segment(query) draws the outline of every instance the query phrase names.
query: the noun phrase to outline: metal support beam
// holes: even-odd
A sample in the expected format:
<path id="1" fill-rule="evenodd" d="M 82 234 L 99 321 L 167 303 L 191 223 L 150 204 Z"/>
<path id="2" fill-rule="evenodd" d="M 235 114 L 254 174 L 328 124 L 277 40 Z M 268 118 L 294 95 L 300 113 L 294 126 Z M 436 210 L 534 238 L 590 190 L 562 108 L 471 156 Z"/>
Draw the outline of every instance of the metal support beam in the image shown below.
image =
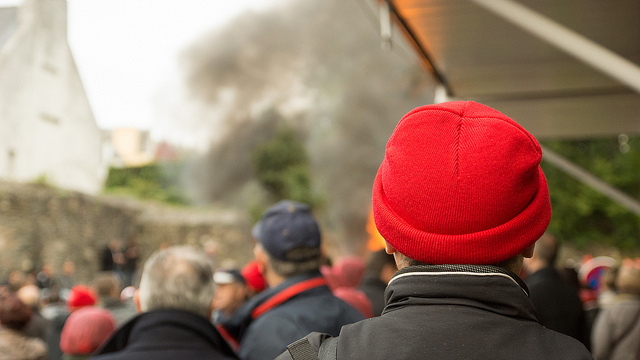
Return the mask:
<path id="1" fill-rule="evenodd" d="M 469 0 L 497 15 L 498 15 L 582 61 L 599 70 L 640 93 L 640 66 L 628 60 L 600 45 L 540 14 L 512 0 Z"/>
<path id="2" fill-rule="evenodd" d="M 392 38 L 391 17 L 390 6 L 387 0 L 379 2 L 380 22 L 380 29 L 382 42 L 381 47 L 385 50 L 391 49 L 392 45 Z"/>
<path id="3" fill-rule="evenodd" d="M 542 146 L 543 156 L 543 160 L 557 167 L 572 177 L 599 192 L 606 197 L 617 203 L 630 211 L 640 217 L 640 202 L 636 199 L 613 187 L 604 181 L 600 179 L 558 154 Z"/>

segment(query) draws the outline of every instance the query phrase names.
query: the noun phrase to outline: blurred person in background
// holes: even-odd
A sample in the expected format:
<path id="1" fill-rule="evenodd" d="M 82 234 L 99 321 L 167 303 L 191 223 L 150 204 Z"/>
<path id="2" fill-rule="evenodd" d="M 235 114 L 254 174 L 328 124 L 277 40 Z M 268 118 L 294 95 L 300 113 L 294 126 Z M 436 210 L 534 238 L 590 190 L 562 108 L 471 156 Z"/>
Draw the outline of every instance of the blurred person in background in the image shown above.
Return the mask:
<path id="1" fill-rule="evenodd" d="M 396 264 L 393 256 L 388 254 L 383 249 L 369 254 L 366 265 L 366 271 L 364 277 L 361 282 L 359 289 L 364 292 L 371 302 L 374 316 L 380 316 L 385 306 L 384 293 L 389 282 L 397 270 Z"/>
<path id="2" fill-rule="evenodd" d="M 121 239 L 111 239 L 108 243 L 103 249 L 101 255 L 101 271 L 109 271 L 113 272 L 119 276 L 120 278 L 124 278 L 123 270 L 126 262 L 126 260 Z"/>
<path id="3" fill-rule="evenodd" d="M 47 360 L 47 347 L 43 340 L 34 337 L 26 336 L 22 331 L 31 318 L 31 310 L 29 306 L 25 304 L 14 294 L 10 293 L 0 299 L 0 360 Z"/>
<path id="4" fill-rule="evenodd" d="M 132 237 L 128 242 L 126 249 L 124 251 L 124 257 L 123 272 L 124 278 L 123 283 L 123 287 L 132 286 L 134 282 L 138 265 L 139 255 L 140 257 L 139 251 L 135 237 Z"/>
<path id="5" fill-rule="evenodd" d="M 595 359 L 600 360 L 640 360 L 640 268 L 621 267 L 618 272 L 615 283 L 618 294 L 611 304 L 602 308 L 596 317 L 591 336 L 592 352 Z"/>
<path id="6" fill-rule="evenodd" d="M 106 341 L 116 328 L 115 320 L 107 310 L 92 306 L 79 309 L 69 316 L 62 330 L 60 342 L 60 347 L 63 353 L 61 360 L 85 360 Z"/>
<path id="7" fill-rule="evenodd" d="M 44 339 L 47 345 L 49 357 L 50 360 L 59 360 L 63 354 L 60 348 L 60 340 L 62 329 L 70 313 L 67 308 L 66 303 L 60 296 L 61 292 L 56 284 L 52 288 L 43 290 L 41 298 L 42 307 L 41 312 L 42 316 L 49 322 L 46 330 Z"/>
<path id="8" fill-rule="evenodd" d="M 535 307 L 537 317 L 540 323 L 548 328 L 570 336 L 580 341 L 589 349 L 589 331 L 583 306 L 578 293 L 578 289 L 572 284 L 566 281 L 555 267 L 559 244 L 553 235 L 546 233 L 536 242 L 533 257 L 524 260 L 524 267 L 527 272 L 526 283 L 529 289 L 531 301 Z"/>
<path id="9" fill-rule="evenodd" d="M 619 267 L 609 267 L 603 272 L 600 284 L 601 284 L 600 292 L 597 299 L 598 307 L 601 309 L 606 306 L 612 305 L 616 302 L 618 295 L 616 284 L 616 281 L 619 270 Z"/>
<path id="10" fill-rule="evenodd" d="M 321 331 L 337 336 L 342 326 L 365 318 L 356 309 L 334 296 L 319 270 L 321 255 L 321 240 L 320 229 L 308 206 L 299 202 L 283 200 L 267 209 L 252 230 L 252 234 L 256 242 L 254 253 L 258 266 L 268 285 L 267 289 L 255 296 L 234 314 L 232 318 L 222 324 L 227 332 L 234 339 L 228 339 L 231 343 L 238 340 L 240 357 L 244 360 L 255 360 L 272 359 L 285 350 L 288 344 L 313 331 Z"/>
<path id="11" fill-rule="evenodd" d="M 219 323 L 231 317 L 232 314 L 246 302 L 247 298 L 247 287 L 244 278 L 238 269 L 217 269 L 213 276 L 213 279 L 216 286 L 213 304 L 214 309 L 213 320 L 214 323 Z"/>
<path id="12" fill-rule="evenodd" d="M 49 288 L 55 283 L 54 278 L 55 275 L 52 266 L 49 264 L 44 264 L 41 270 L 36 275 L 36 284 L 40 289 Z"/>
<path id="13" fill-rule="evenodd" d="M 249 262 L 242 268 L 241 273 L 244 279 L 247 286 L 247 299 L 250 299 L 267 288 L 268 286 L 264 277 L 260 270 L 260 266 L 255 259 Z"/>
<path id="14" fill-rule="evenodd" d="M 121 300 L 121 285 L 120 280 L 113 272 L 102 272 L 96 275 L 92 283 L 92 287 L 96 292 L 98 299 L 98 305 L 103 308 L 109 311 L 115 320 L 118 327 L 136 315 L 135 306 L 129 306 Z"/>
<path id="15" fill-rule="evenodd" d="M 21 330 L 27 335 L 33 337 L 37 337 L 45 341 L 45 333 L 50 323 L 40 314 L 40 290 L 37 285 L 28 284 L 19 289 L 16 294 L 23 303 L 30 307 L 31 311 L 31 317 L 27 325 Z"/>
<path id="16" fill-rule="evenodd" d="M 133 359 L 137 360 L 200 359 L 237 359 L 236 355 L 210 322 L 213 309 L 214 288 L 212 268 L 208 258 L 201 252 L 189 247 L 171 247 L 155 252 L 147 261 L 143 270 L 139 288 L 133 297 L 139 314 L 119 328 L 96 353 L 92 359 L 107 360 L 118 360 Z"/>
<path id="17" fill-rule="evenodd" d="M 66 301 L 67 307 L 70 313 L 83 307 L 88 306 L 94 306 L 97 302 L 97 295 L 93 289 L 85 285 L 80 284 L 73 287 L 69 293 Z"/>
<path id="18" fill-rule="evenodd" d="M 62 272 L 57 277 L 57 282 L 61 290 L 68 292 L 76 284 L 75 279 L 75 266 L 74 261 L 68 260 L 63 263 L 62 268 Z"/>
<path id="19" fill-rule="evenodd" d="M 365 293 L 359 290 L 358 287 L 364 274 L 365 268 L 365 264 L 359 257 L 353 256 L 344 256 L 332 265 L 323 265 L 320 269 L 334 295 L 343 300 L 356 309 L 366 318 L 370 318 L 374 316 L 371 302 Z"/>

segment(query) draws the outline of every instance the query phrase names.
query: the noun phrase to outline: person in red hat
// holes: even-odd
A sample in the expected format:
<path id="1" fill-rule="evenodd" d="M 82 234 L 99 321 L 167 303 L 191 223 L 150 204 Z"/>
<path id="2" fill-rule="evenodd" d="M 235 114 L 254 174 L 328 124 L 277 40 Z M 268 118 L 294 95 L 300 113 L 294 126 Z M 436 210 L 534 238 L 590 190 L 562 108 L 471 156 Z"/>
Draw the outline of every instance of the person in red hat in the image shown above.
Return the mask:
<path id="1" fill-rule="evenodd" d="M 116 328 L 116 322 L 109 311 L 95 306 L 86 306 L 75 311 L 70 315 L 65 323 L 61 334 L 60 347 L 63 353 L 61 360 L 84 360 L 89 358 L 91 354 L 101 346 L 113 332 Z"/>
<path id="2" fill-rule="evenodd" d="M 260 266 L 258 262 L 254 259 L 248 263 L 242 268 L 241 273 L 246 282 L 247 288 L 247 296 L 249 299 L 261 292 L 267 288 L 266 280 L 260 271 Z"/>
<path id="3" fill-rule="evenodd" d="M 67 301 L 67 306 L 69 313 L 86 306 L 92 306 L 96 304 L 98 298 L 94 290 L 88 286 L 82 285 L 75 285 L 71 290 L 68 296 Z"/>
<path id="4" fill-rule="evenodd" d="M 524 258 L 532 256 L 535 242 L 545 231 L 552 215 L 547 183 L 540 166 L 542 151 L 536 139 L 512 119 L 496 110 L 475 102 L 456 101 L 419 107 L 406 114 L 397 125 L 387 144 L 385 154 L 373 184 L 372 205 L 375 224 L 385 243 L 387 253 L 393 254 L 398 270 L 389 283 L 385 292 L 386 306 L 381 316 L 342 327 L 339 337 L 315 333 L 291 344 L 277 359 L 308 359 L 310 353 L 322 359 L 396 359 L 591 359 L 589 352 L 579 341 L 543 327 L 538 321 L 525 284 L 519 277 Z"/>

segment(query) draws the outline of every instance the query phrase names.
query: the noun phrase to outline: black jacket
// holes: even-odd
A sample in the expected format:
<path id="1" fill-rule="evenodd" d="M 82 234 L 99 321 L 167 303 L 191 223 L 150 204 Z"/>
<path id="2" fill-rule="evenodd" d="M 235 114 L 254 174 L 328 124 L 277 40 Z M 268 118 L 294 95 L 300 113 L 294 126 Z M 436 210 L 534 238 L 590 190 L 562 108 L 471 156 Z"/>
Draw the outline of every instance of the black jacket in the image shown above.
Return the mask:
<path id="1" fill-rule="evenodd" d="M 90 359 L 103 360 L 142 360 L 197 359 L 231 360 L 238 358 L 225 341 L 211 324 L 203 317 L 187 311 L 169 309 L 165 310 L 157 310 L 141 314 L 132 319 L 121 327 L 116 332 Z"/>
<path id="2" fill-rule="evenodd" d="M 264 291 L 253 298 L 227 321 L 222 324 L 227 333 L 234 336 L 240 343 L 239 356 L 244 360 L 271 360 L 286 349 L 287 345 L 314 331 L 322 332 L 338 336 L 341 326 L 364 319 L 363 315 L 346 303 L 333 295 L 319 271 L 307 274 L 292 277 L 276 287 Z"/>
<path id="3" fill-rule="evenodd" d="M 537 318 L 542 325 L 548 328 L 573 337 L 579 340 L 588 347 L 589 345 L 589 331 L 587 324 L 584 310 L 576 288 L 571 284 L 562 278 L 555 268 L 551 267 L 545 267 L 528 276 L 526 280 L 526 283 L 530 291 L 530 299 L 536 310 Z"/>
<path id="4" fill-rule="evenodd" d="M 589 352 L 580 342 L 565 335 L 546 329 L 537 322 L 533 306 L 527 297 L 526 286 L 517 276 L 498 267 L 486 266 L 444 265 L 440 266 L 415 266 L 405 268 L 397 272 L 389 284 L 385 293 L 387 305 L 381 316 L 343 327 L 338 339 L 337 358 L 356 360 L 394 359 L 398 360 L 435 359 L 560 359 L 564 360 L 581 359 L 591 359 Z M 315 333 L 307 337 L 312 346 L 317 347 L 327 336 Z M 292 359 L 286 351 L 276 359 Z"/>

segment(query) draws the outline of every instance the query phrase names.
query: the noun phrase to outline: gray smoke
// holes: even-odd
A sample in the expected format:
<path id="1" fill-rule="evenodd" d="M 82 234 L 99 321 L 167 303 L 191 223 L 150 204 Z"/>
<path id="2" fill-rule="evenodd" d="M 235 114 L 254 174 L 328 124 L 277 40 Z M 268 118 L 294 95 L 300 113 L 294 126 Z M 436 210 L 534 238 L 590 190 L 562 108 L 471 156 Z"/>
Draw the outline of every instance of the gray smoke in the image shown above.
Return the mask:
<path id="1" fill-rule="evenodd" d="M 287 121 L 304 135 L 311 160 L 313 181 L 326 203 L 320 214 L 325 227 L 347 252 L 358 252 L 367 237 L 365 226 L 370 207 L 371 187 L 389 136 L 402 115 L 413 108 L 431 101 L 433 83 L 414 58 L 397 50 L 386 52 L 381 49 L 376 27 L 367 16 L 370 10 L 364 0 L 329 0 L 317 1 L 301 0 L 292 2 L 264 13 L 245 13 L 226 28 L 206 36 L 184 54 L 183 61 L 189 91 L 195 99 L 216 109 L 227 108 L 221 130 L 223 135 L 213 144 L 207 155 L 198 161 L 192 178 L 201 200 L 232 202 L 247 195 L 246 188 L 252 186 L 251 152 L 257 144 L 270 138 L 282 122 Z"/>

